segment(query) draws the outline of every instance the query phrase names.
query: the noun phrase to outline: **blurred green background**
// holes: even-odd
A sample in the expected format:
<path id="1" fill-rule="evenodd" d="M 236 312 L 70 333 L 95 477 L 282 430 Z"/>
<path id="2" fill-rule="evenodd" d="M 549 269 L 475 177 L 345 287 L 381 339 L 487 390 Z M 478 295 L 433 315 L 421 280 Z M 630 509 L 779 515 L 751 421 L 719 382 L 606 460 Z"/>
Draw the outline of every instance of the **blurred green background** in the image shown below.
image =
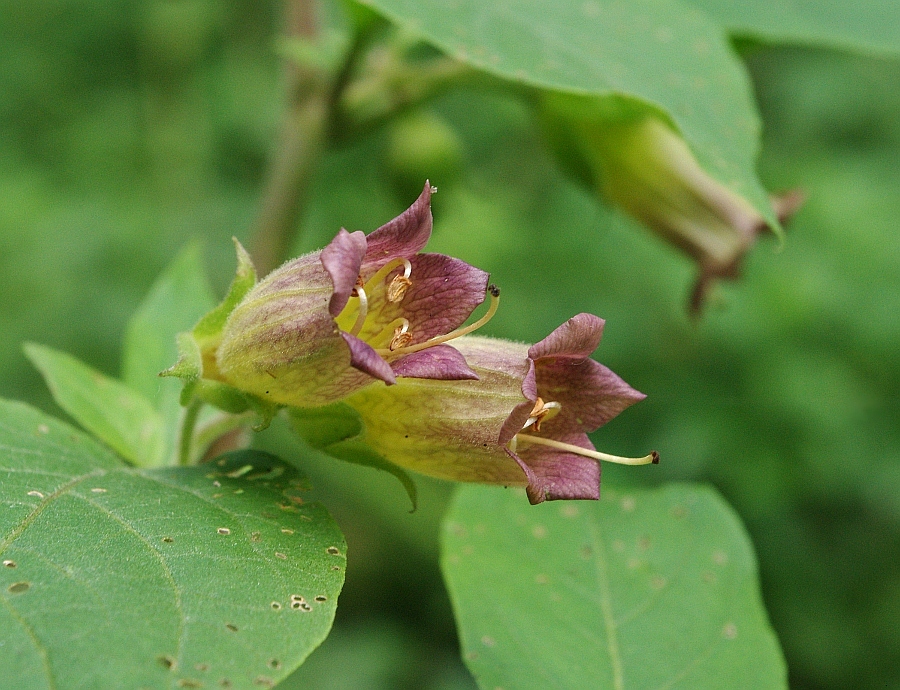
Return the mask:
<path id="1" fill-rule="evenodd" d="M 321 247 L 340 228 L 372 230 L 412 202 L 427 175 L 437 186 L 433 250 L 451 253 L 491 271 L 503 291 L 502 308 L 485 333 L 533 342 L 578 311 L 591 311 L 609 320 L 597 357 L 650 397 L 593 436 L 599 449 L 624 455 L 660 450 L 664 462 L 656 468 L 604 468 L 604 483 L 618 485 L 697 479 L 715 484 L 742 515 L 758 549 L 765 600 L 789 662 L 792 688 L 900 688 L 900 204 L 900 62 L 809 49 L 753 47 L 746 52 L 765 124 L 761 174 L 770 190 L 802 186 L 810 199 L 790 227 L 782 252 L 771 239 L 752 250 L 740 282 L 719 286 L 701 322 L 692 324 L 684 309 L 694 269 L 688 261 L 566 179 L 555 166 L 525 105 L 510 97 L 483 92 L 447 94 L 423 111 L 328 154 L 315 179 L 293 253 Z M 20 352 L 22 340 L 33 340 L 72 352 L 106 373 L 117 374 L 124 325 L 161 268 L 191 239 L 202 239 L 213 284 L 223 292 L 233 272 L 232 234 L 247 241 L 281 107 L 277 2 L 257 0 L 34 0 L 28 3 L 0 1 L 0 396 L 23 399 L 64 417 Z M 322 458 L 302 463 L 348 536 L 350 567 L 333 634 L 286 688 L 474 688 L 459 660 L 452 615 L 438 569 L 438 521 L 453 486 L 422 480 L 420 510 L 412 515 L 399 483 L 382 474 Z M 257 441 L 290 459 L 299 444 L 277 424 Z"/>

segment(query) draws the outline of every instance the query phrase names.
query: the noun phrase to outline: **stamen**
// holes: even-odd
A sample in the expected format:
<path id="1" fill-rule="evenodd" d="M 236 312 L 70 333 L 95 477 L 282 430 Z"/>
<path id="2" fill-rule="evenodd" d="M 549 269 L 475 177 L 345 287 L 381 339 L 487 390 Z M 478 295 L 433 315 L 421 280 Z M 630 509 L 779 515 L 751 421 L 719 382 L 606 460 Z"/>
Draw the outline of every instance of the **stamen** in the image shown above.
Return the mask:
<path id="1" fill-rule="evenodd" d="M 409 344 L 412 339 L 412 334 L 408 332 L 409 326 L 408 320 L 402 319 L 403 323 L 395 328 L 394 334 L 389 346 L 390 351 L 395 351 Z"/>
<path id="2" fill-rule="evenodd" d="M 600 461 L 604 461 L 627 465 L 659 464 L 659 454 L 654 450 L 649 455 L 639 458 L 629 458 L 611 455 L 586 449 L 579 446 L 542 437 L 519 433 L 513 438 L 517 441 L 547 446 Z M 515 447 L 511 444 L 509 449 L 515 452 Z"/>
<path id="3" fill-rule="evenodd" d="M 392 280 L 387 289 L 387 298 L 389 302 L 394 303 L 401 302 L 412 283 L 413 282 L 405 276 L 397 275 Z"/>
<path id="4" fill-rule="evenodd" d="M 405 324 L 408 332 L 410 326 L 409 322 L 406 318 L 400 317 L 395 319 L 388 324 L 374 337 L 366 341 L 380 354 L 380 349 L 385 349 L 397 333 L 397 329 Z"/>
<path id="5" fill-rule="evenodd" d="M 399 348 L 393 351 L 382 349 L 376 349 L 377 353 L 382 356 L 392 353 L 396 355 L 405 355 L 420 351 L 449 341 L 468 334 L 476 330 L 486 324 L 495 314 L 499 306 L 499 298 L 500 292 L 499 288 L 492 284 L 487 288 L 490 295 L 491 301 L 488 311 L 478 320 L 470 325 L 441 336 L 437 336 L 421 343 Z"/>
<path id="6" fill-rule="evenodd" d="M 349 332 L 350 335 L 357 336 L 361 330 L 365 322 L 368 309 L 368 301 L 365 290 L 362 286 L 357 285 L 351 296 L 355 296 L 359 298 L 359 311 L 355 322 L 352 328 Z"/>
<path id="7" fill-rule="evenodd" d="M 364 286 L 366 290 L 372 291 L 377 283 L 383 280 L 394 270 L 400 266 L 404 266 L 403 278 L 409 281 L 411 274 L 411 264 L 409 260 L 403 257 L 399 257 L 390 261 L 383 266 L 366 282 Z"/>
<path id="8" fill-rule="evenodd" d="M 534 407 L 528 419 L 522 427 L 523 430 L 533 425 L 536 432 L 540 432 L 541 423 L 546 419 L 551 419 L 557 415 L 561 409 L 561 404 L 557 402 L 549 402 L 545 403 L 539 396 L 536 400 Z"/>

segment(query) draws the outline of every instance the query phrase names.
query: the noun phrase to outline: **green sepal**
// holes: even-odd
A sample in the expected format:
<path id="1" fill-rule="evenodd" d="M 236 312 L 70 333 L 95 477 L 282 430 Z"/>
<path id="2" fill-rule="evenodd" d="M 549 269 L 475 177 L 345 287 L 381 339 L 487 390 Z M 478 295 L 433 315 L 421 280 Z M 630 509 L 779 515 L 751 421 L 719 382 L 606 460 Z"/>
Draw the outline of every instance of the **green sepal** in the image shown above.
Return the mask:
<path id="1" fill-rule="evenodd" d="M 203 371 L 202 356 L 200 348 L 191 331 L 177 334 L 176 339 L 179 355 L 178 359 L 173 366 L 159 373 L 159 377 L 175 377 L 183 379 L 187 383 L 197 381 L 202 377 Z"/>
<path id="2" fill-rule="evenodd" d="M 237 256 L 237 269 L 227 294 L 220 304 L 202 317 L 192 330 L 192 334 L 201 353 L 216 348 L 227 318 L 248 292 L 253 288 L 257 281 L 256 270 L 248 253 L 236 238 L 233 238 Z"/>
<path id="3" fill-rule="evenodd" d="M 256 415 L 257 421 L 252 425 L 253 431 L 261 431 L 268 427 L 282 406 L 264 400 L 221 382 L 204 379 L 189 382 L 185 387 L 181 403 L 185 406 L 195 399 L 199 400 L 227 413 L 238 415 L 250 411 Z"/>
<path id="4" fill-rule="evenodd" d="M 316 408 L 288 408 L 288 416 L 292 430 L 310 446 L 334 458 L 354 464 L 373 468 L 387 472 L 397 478 L 404 488 L 411 502 L 413 513 L 417 508 L 417 487 L 409 474 L 402 468 L 390 462 L 365 443 L 364 437 L 365 427 L 359 415 L 352 407 L 343 403 L 333 404 Z"/>

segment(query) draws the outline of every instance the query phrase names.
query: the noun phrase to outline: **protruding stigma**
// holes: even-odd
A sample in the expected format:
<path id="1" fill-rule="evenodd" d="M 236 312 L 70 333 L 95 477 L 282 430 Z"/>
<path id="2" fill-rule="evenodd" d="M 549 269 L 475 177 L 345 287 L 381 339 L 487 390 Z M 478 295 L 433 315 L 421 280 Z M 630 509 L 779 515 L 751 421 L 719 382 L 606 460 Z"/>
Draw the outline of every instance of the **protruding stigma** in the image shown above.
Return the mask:
<path id="1" fill-rule="evenodd" d="M 583 448 L 579 446 L 529 434 L 518 433 L 514 439 L 515 441 L 547 446 L 563 451 L 602 461 L 625 465 L 659 464 L 659 455 L 655 450 L 645 456 L 638 458 L 621 457 Z M 511 447 L 514 453 L 516 448 Z"/>

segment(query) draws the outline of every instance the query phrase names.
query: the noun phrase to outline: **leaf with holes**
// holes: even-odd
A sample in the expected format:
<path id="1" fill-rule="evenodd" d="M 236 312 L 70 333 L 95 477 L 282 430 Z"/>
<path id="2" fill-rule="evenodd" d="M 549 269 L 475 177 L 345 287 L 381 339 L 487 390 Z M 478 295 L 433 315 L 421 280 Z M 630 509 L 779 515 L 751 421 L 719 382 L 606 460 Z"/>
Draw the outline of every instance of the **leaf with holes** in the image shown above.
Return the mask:
<path id="1" fill-rule="evenodd" d="M 481 688 L 600 688 L 769 689 L 786 687 L 786 668 L 762 605 L 752 547 L 736 515 L 711 488 L 672 484 L 664 489 L 615 493 L 607 488 L 600 502 L 552 502 L 530 507 L 522 491 L 470 486 L 459 491 L 444 523 L 441 562 L 459 625 L 464 657 Z"/>
<path id="2" fill-rule="evenodd" d="M 345 546 L 341 532 L 321 505 L 303 503 L 304 481 L 293 468 L 266 454 L 246 450 L 197 467 L 141 470 L 126 466 L 113 454 L 77 430 L 22 404 L 0 401 L 0 626 L 0 678 L 16 679 L 16 690 L 53 687 L 134 688 L 224 687 L 241 688 L 271 687 L 300 664 L 329 632 L 344 576 Z"/>
<path id="3" fill-rule="evenodd" d="M 703 166 L 711 175 L 753 204 L 773 227 L 779 227 L 755 171 L 760 127 L 748 74 L 730 47 L 723 28 L 702 12 L 675 0 L 592 0 L 550 3 L 539 0 L 520 0 L 514 3 L 473 0 L 361 0 L 413 34 L 418 35 L 447 54 L 475 68 L 514 83 L 549 91 L 590 96 L 620 96 L 653 112 L 663 111 L 671 118 Z"/>

